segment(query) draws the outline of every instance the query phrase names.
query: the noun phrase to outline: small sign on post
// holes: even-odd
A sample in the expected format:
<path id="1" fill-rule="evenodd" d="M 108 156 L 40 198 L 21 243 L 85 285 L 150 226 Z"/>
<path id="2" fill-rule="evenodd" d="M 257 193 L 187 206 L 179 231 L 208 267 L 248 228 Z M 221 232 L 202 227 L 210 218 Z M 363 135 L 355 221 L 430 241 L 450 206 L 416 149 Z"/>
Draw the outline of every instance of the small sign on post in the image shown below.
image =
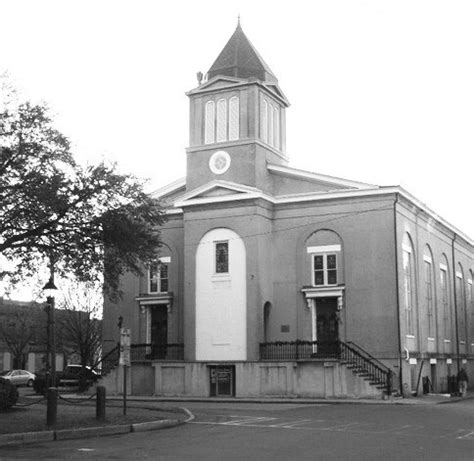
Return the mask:
<path id="1" fill-rule="evenodd" d="M 126 415 L 127 384 L 127 369 L 130 365 L 130 351 L 131 339 L 130 328 L 120 328 L 120 353 L 119 364 L 123 366 L 123 415 Z"/>
<path id="2" fill-rule="evenodd" d="M 119 365 L 130 366 L 130 347 L 131 343 L 130 334 L 130 328 L 121 328 L 120 333 L 120 354 Z"/>

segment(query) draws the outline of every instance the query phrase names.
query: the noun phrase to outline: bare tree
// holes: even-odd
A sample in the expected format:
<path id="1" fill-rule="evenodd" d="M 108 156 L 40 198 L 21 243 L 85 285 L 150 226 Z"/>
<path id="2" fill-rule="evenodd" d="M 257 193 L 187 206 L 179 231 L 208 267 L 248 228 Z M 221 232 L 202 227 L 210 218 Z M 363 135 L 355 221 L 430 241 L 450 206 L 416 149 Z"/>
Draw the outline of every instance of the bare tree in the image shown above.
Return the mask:
<path id="1" fill-rule="evenodd" d="M 13 356 L 13 368 L 25 368 L 25 358 L 30 346 L 30 344 L 35 334 L 34 321 L 30 313 L 25 309 L 21 309 L 10 315 L 5 323 L 0 326 L 0 332 L 5 343 Z"/>
<path id="2" fill-rule="evenodd" d="M 59 307 L 68 311 L 67 315 L 62 316 L 58 321 L 58 325 L 57 332 L 63 343 L 69 344 L 80 357 L 82 367 L 88 366 L 92 367 L 100 355 L 102 339 L 102 297 L 100 291 L 93 284 L 83 284 L 75 282 L 71 282 L 60 298 L 58 303 Z"/>

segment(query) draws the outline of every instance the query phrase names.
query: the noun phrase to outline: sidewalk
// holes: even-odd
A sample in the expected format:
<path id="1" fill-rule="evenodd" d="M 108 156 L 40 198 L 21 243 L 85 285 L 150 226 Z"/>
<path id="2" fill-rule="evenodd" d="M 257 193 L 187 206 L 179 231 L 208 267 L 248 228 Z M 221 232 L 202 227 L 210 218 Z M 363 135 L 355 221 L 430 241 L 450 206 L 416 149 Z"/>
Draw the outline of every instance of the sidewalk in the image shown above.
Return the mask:
<path id="1" fill-rule="evenodd" d="M 467 397 L 452 397 L 448 394 L 428 394 L 415 397 L 401 398 L 403 397 L 393 397 L 385 399 L 349 399 L 345 398 L 335 399 L 328 399 L 288 398 L 249 398 L 229 397 L 225 398 L 213 397 L 173 397 L 151 396 L 127 396 L 127 401 L 148 402 L 171 402 L 175 403 L 198 402 L 221 403 L 233 403 L 286 404 L 290 403 L 295 404 L 357 404 L 380 405 L 431 405 L 458 402 L 470 399 L 474 399 L 474 392 L 468 393 Z M 124 400 L 121 395 L 112 396 L 108 395 L 106 399 L 115 400 Z"/>

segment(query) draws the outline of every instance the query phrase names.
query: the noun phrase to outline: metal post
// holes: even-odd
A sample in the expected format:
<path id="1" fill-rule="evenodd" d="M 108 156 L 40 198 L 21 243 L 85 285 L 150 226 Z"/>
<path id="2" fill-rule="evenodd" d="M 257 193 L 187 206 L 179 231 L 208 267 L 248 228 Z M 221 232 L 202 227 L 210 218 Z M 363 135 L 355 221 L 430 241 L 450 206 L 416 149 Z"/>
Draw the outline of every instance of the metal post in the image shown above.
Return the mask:
<path id="1" fill-rule="evenodd" d="M 56 424 L 57 416 L 57 387 L 50 387 L 47 391 L 47 426 L 53 426 Z"/>
<path id="2" fill-rule="evenodd" d="M 126 415 L 127 397 L 127 366 L 125 365 L 123 365 L 123 415 Z"/>
<path id="3" fill-rule="evenodd" d="M 104 420 L 106 415 L 106 388 L 103 386 L 97 386 L 96 391 L 97 389 L 96 402 L 96 419 L 99 420 Z"/>
<path id="4" fill-rule="evenodd" d="M 51 355 L 50 364 L 50 374 L 48 386 L 53 386 L 48 388 L 47 397 L 47 425 L 53 425 L 56 423 L 57 405 L 56 371 L 56 345 L 55 322 L 55 302 L 54 297 L 50 294 L 47 296 L 48 310 L 49 350 Z M 44 289 L 49 291 L 51 293 L 56 288 L 54 284 L 54 260 L 52 256 L 50 258 L 50 278 Z"/>

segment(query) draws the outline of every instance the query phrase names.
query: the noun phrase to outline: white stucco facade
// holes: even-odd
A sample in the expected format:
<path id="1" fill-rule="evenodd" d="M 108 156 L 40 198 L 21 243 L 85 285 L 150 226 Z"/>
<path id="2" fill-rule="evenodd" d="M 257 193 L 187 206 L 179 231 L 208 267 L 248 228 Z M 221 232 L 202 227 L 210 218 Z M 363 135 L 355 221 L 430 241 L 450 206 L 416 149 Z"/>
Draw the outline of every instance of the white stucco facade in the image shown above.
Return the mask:
<path id="1" fill-rule="evenodd" d="M 247 360 L 246 342 L 246 251 L 243 241 L 234 231 L 224 228 L 218 228 L 210 231 L 202 238 L 198 246 L 196 256 L 196 360 Z M 216 243 L 228 242 L 228 271 L 223 273 L 216 272 Z"/>

